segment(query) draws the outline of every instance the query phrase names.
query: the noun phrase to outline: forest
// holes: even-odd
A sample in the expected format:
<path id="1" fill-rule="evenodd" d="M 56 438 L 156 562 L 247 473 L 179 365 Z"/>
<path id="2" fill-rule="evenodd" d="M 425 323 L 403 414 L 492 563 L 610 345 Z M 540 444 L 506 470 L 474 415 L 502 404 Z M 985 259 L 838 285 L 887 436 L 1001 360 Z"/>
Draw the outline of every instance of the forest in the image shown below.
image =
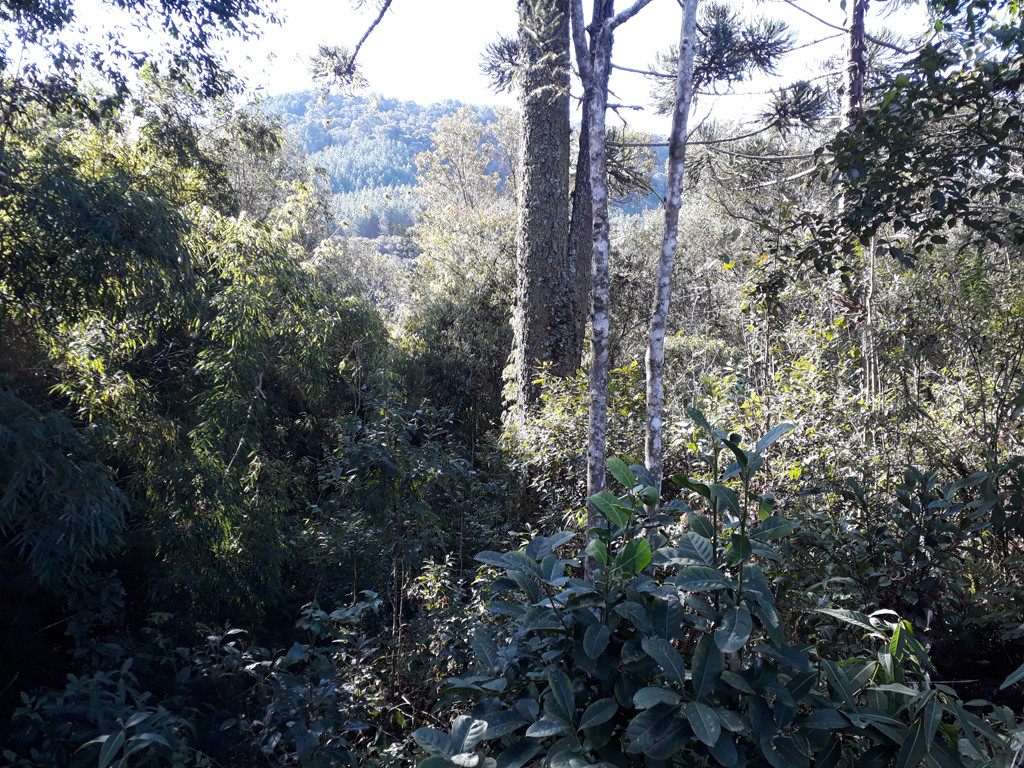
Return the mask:
<path id="1" fill-rule="evenodd" d="M 405 102 L 361 90 L 360 48 L 385 16 L 401 22 L 401 3 L 366 0 L 367 32 L 352 49 L 322 47 L 312 61 L 313 89 L 259 99 L 224 63 L 224 39 L 251 39 L 286 10 L 257 0 L 104 0 L 154 36 L 77 37 L 74 0 L 0 0 L 0 722 L 0 768 L 330 768 L 691 768 L 1022 768 L 1024 760 L 1024 11 L 1017 0 L 927 0 L 925 28 L 889 30 L 858 0 L 843 2 L 844 23 L 825 30 L 823 68 L 784 82 L 780 62 L 805 46 L 790 18 L 820 11 L 807 0 L 755 7 L 712 0 L 677 0 L 679 28 L 645 71 L 664 134 L 631 129 L 611 89 L 615 32 L 660 0 L 517 0 L 517 35 L 478 43 L 493 88 L 516 94 L 518 109 Z M 767 89 L 757 115 L 724 119 L 702 105 Z"/>

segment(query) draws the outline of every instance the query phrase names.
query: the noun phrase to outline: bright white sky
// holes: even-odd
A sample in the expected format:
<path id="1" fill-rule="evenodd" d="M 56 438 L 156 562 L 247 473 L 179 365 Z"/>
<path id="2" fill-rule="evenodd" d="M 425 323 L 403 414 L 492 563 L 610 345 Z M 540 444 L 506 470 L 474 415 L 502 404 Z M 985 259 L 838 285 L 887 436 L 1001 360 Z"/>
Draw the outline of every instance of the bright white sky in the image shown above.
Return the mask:
<path id="1" fill-rule="evenodd" d="M 513 35 L 516 27 L 516 0 L 394 0 L 391 9 L 360 51 L 359 61 L 372 93 L 422 104 L 445 100 L 481 105 L 492 104 L 515 106 L 514 96 L 493 94 L 479 66 L 485 46 L 502 34 Z M 377 14 L 372 1 L 361 11 L 354 11 L 349 0 L 280 0 L 274 10 L 285 19 L 283 25 L 268 27 L 259 39 L 244 42 L 229 40 L 228 58 L 231 66 L 247 78 L 251 87 L 270 95 L 314 88 L 306 63 L 319 44 L 354 46 Z M 655 0 L 617 31 L 613 57 L 616 64 L 639 69 L 649 68 L 657 53 L 678 40 L 681 9 L 677 0 Z M 821 60 L 842 51 L 839 37 L 795 52 L 786 58 L 775 83 L 764 80 L 740 84 L 736 89 L 744 93 L 761 91 L 819 73 Z M 804 44 L 836 33 L 782 0 L 733 0 L 746 17 L 767 16 L 785 19 Z M 713 107 L 715 118 L 739 121 L 755 118 L 763 98 L 737 95 L 699 101 L 695 119 L 700 120 Z M 611 84 L 613 103 L 649 106 L 650 81 L 642 76 L 615 70 Z M 80 0 L 76 5 L 80 22 L 91 34 L 117 21 L 109 6 L 100 6 L 99 0 Z M 887 24 L 906 34 L 923 28 L 923 13 L 918 9 L 893 17 L 869 20 L 869 30 Z M 842 25 L 845 17 L 838 0 L 796 0 L 797 4 L 833 24 Z M 669 117 L 624 110 L 633 127 L 657 134 L 668 134 Z M 876 1 L 871 10 L 884 9 L 884 4 Z M 627 6 L 626 0 L 618 0 L 619 9 Z"/>
<path id="2" fill-rule="evenodd" d="M 392 7 L 361 50 L 359 59 L 371 92 L 423 104 L 448 99 L 474 104 L 503 104 L 514 107 L 514 97 L 492 94 L 480 69 L 481 53 L 500 34 L 513 35 L 516 27 L 516 0 L 394 0 Z M 269 29 L 260 40 L 248 43 L 231 56 L 238 70 L 246 73 L 252 85 L 262 85 L 269 94 L 313 88 L 305 61 L 319 43 L 354 46 L 377 13 L 371 6 L 357 13 L 343 0 L 288 0 L 280 6 L 286 18 L 285 25 Z M 677 0 L 655 0 L 616 32 L 614 62 L 639 69 L 649 68 L 657 53 L 678 40 L 681 10 Z M 796 29 L 806 43 L 835 33 L 781 1 L 754 4 L 751 0 L 740 0 L 746 14 L 783 18 Z M 840 50 L 838 38 L 811 47 L 791 56 L 792 61 L 783 69 L 783 76 L 795 79 L 817 73 L 819 60 Z M 612 78 L 613 102 L 648 106 L 650 82 L 642 76 L 616 71 Z M 715 106 L 715 115 L 740 120 L 757 112 L 756 103 L 739 95 L 721 99 Z M 804 0 L 800 4 L 825 19 L 841 26 L 844 17 L 838 1 Z M 661 135 L 669 131 L 669 118 L 628 112 L 632 125 Z M 740 85 L 739 91 L 765 90 L 766 82 Z M 626 7 L 626 0 L 619 0 L 617 7 Z"/>

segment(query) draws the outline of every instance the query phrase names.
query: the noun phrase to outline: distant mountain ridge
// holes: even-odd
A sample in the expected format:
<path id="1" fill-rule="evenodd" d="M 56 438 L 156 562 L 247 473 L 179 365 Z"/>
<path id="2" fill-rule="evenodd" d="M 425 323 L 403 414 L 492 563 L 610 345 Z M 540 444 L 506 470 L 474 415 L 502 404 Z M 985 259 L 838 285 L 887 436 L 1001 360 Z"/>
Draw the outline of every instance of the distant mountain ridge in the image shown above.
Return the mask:
<path id="1" fill-rule="evenodd" d="M 498 109 L 488 106 L 467 105 L 452 100 L 426 105 L 375 95 L 324 95 L 316 91 L 303 91 L 263 98 L 258 109 L 269 115 L 279 115 L 285 128 L 310 156 L 311 162 L 326 171 L 334 197 L 335 215 L 341 227 L 340 234 L 374 238 L 379 236 L 400 234 L 415 221 L 419 206 L 413 190 L 416 182 L 415 156 L 431 148 L 431 136 L 439 119 L 453 115 L 460 108 L 469 106 L 485 124 L 498 118 Z M 655 190 L 664 194 L 663 162 L 667 153 L 661 148 L 654 180 Z M 657 204 L 657 197 L 653 197 L 622 207 L 623 213 L 632 213 Z"/>
<path id="2" fill-rule="evenodd" d="M 416 175 L 415 156 L 431 148 L 431 136 L 439 119 L 453 115 L 460 107 L 468 106 L 486 123 L 497 119 L 496 108 L 465 105 L 455 100 L 425 105 L 376 95 L 358 96 L 333 95 L 323 96 L 314 90 L 268 97 L 260 101 L 259 108 L 268 115 L 280 115 L 284 126 L 310 155 L 311 163 L 326 170 L 334 197 L 336 214 L 345 234 L 369 237 L 399 233 L 414 222 L 418 207 L 413 191 Z"/>

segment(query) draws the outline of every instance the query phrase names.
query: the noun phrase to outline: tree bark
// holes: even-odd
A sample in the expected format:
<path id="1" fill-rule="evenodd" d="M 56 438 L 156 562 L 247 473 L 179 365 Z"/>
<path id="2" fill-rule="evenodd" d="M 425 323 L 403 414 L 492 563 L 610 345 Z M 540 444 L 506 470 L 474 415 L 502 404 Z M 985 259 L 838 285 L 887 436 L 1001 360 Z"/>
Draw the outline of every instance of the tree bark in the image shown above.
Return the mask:
<path id="1" fill-rule="evenodd" d="M 847 13 L 848 45 L 845 66 L 845 85 L 842 102 L 843 126 L 848 129 L 855 125 L 863 114 L 863 99 L 866 62 L 866 42 L 864 20 L 868 5 L 868 0 L 847 0 Z"/>
<path id="2" fill-rule="evenodd" d="M 550 363 L 556 376 L 569 376 L 579 365 L 579 352 L 574 350 L 577 282 L 568 258 L 570 130 L 569 113 L 569 0 L 519 0 L 521 68 L 520 180 L 518 185 L 517 270 L 515 325 L 515 370 L 518 420 L 523 421 L 536 404 L 541 389 L 535 383 L 541 364 Z"/>
<path id="3" fill-rule="evenodd" d="M 617 15 L 591 24 L 589 47 L 586 38 L 587 29 L 583 15 L 582 0 L 572 0 L 572 34 L 585 98 L 589 99 L 588 125 L 591 195 L 593 221 L 591 331 L 591 365 L 589 389 L 589 425 L 587 463 L 587 497 L 604 490 L 606 477 L 607 419 L 608 406 L 610 301 L 609 290 L 609 237 L 607 159 L 605 136 L 605 124 L 612 45 L 614 29 L 649 4 L 650 0 L 639 0 Z M 596 566 L 591 557 L 585 563 L 585 578 L 592 581 Z M 588 530 L 597 522 L 595 509 L 588 502 L 587 517 Z M 595 0 L 595 13 L 604 13 L 606 0 Z M 614 4 L 608 0 L 607 11 L 611 13 Z"/>
<path id="4" fill-rule="evenodd" d="M 663 475 L 664 358 L 664 346 L 670 299 L 671 280 L 678 233 L 678 223 L 683 183 L 688 123 L 692 100 L 697 8 L 699 0 L 684 0 L 680 37 L 674 108 L 670 140 L 663 234 L 657 272 L 646 359 L 647 377 L 647 396 L 645 454 L 647 468 L 654 478 L 659 494 Z"/>

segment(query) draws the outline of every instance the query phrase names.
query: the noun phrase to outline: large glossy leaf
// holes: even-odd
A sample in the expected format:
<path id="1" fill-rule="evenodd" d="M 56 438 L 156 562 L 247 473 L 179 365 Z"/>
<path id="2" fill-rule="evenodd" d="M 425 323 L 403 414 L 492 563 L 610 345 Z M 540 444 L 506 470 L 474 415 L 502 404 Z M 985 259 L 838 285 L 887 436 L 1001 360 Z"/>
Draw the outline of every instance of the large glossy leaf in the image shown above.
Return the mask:
<path id="1" fill-rule="evenodd" d="M 687 522 L 691 530 L 709 540 L 714 540 L 716 532 L 710 519 L 701 513 L 690 511 L 687 515 Z"/>
<path id="2" fill-rule="evenodd" d="M 682 568 L 673 579 L 677 588 L 689 592 L 698 592 L 718 590 L 735 586 L 733 582 L 725 577 L 718 569 L 708 566 L 695 565 Z"/>
<path id="3" fill-rule="evenodd" d="M 925 735 L 925 722 L 920 718 L 910 728 L 901 744 L 895 768 L 917 768 L 926 755 L 931 737 Z"/>
<path id="4" fill-rule="evenodd" d="M 551 697 L 558 711 L 566 721 L 574 724 L 576 720 L 576 709 L 572 683 L 564 671 L 552 668 L 548 674 L 548 679 Z"/>
<path id="5" fill-rule="evenodd" d="M 486 737 L 490 740 L 499 738 L 515 731 L 529 722 L 517 711 L 513 710 L 504 710 L 489 713 L 481 718 L 487 723 Z"/>
<path id="6" fill-rule="evenodd" d="M 731 768 L 737 764 L 738 758 L 738 753 L 733 736 L 727 733 L 722 733 L 713 746 L 709 748 L 709 752 L 719 764 L 725 768 Z"/>
<path id="7" fill-rule="evenodd" d="M 596 560 L 603 566 L 607 566 L 609 562 L 609 555 L 606 545 L 600 539 L 594 538 L 587 545 L 585 552 Z"/>
<path id="8" fill-rule="evenodd" d="M 711 708 L 700 702 L 692 701 L 685 705 L 686 717 L 697 738 L 709 747 L 713 747 L 718 740 L 721 730 L 721 723 L 716 713 Z"/>
<path id="9" fill-rule="evenodd" d="M 794 425 L 785 423 L 776 426 L 769 430 L 758 442 L 755 448 L 755 453 L 761 454 L 773 443 L 780 437 L 785 434 L 794 429 Z"/>
<path id="10" fill-rule="evenodd" d="M 643 638 L 642 643 L 643 650 L 657 662 L 663 669 L 667 677 L 679 686 L 684 686 L 686 677 L 683 658 L 670 642 L 661 638 Z"/>
<path id="11" fill-rule="evenodd" d="M 541 744 L 536 741 L 527 739 L 523 739 L 512 744 L 501 753 L 497 758 L 497 764 L 496 768 L 521 768 L 526 764 L 542 750 Z"/>
<path id="12" fill-rule="evenodd" d="M 477 659 L 483 663 L 488 672 L 495 670 L 498 667 L 500 658 L 496 644 L 483 627 L 477 627 L 474 631 L 471 643 L 471 647 Z"/>
<path id="13" fill-rule="evenodd" d="M 681 699 L 680 694 L 675 691 L 669 689 L 653 686 L 647 686 L 637 691 L 633 698 L 633 704 L 638 709 L 648 709 L 662 703 L 672 705 L 678 704 Z"/>
<path id="14" fill-rule="evenodd" d="M 638 484 L 635 475 L 625 463 L 621 459 L 613 457 L 607 460 L 607 468 L 621 485 L 627 490 L 631 490 Z"/>
<path id="15" fill-rule="evenodd" d="M 758 523 L 750 532 L 751 537 L 763 540 L 769 540 L 782 538 L 792 533 L 795 529 L 795 524 L 792 520 L 771 516 Z"/>
<path id="16" fill-rule="evenodd" d="M 487 730 L 487 722 L 463 715 L 456 718 L 453 724 L 451 739 L 453 750 L 457 753 L 469 752 L 484 736 Z"/>
<path id="17" fill-rule="evenodd" d="M 628 521 L 628 516 L 621 510 L 618 498 L 608 491 L 603 491 L 590 497 L 591 504 L 600 511 L 603 516 L 614 525 L 620 528 L 624 528 Z"/>
<path id="18" fill-rule="evenodd" d="M 632 575 L 640 572 L 650 563 L 652 558 L 650 545 L 646 538 L 639 537 L 631 540 L 617 554 L 613 564 L 615 568 L 620 569 L 623 573 Z"/>
<path id="19" fill-rule="evenodd" d="M 584 633 L 583 644 L 584 651 L 589 658 L 596 659 L 603 653 L 609 643 L 610 635 L 610 630 L 605 624 L 591 624 Z"/>
<path id="20" fill-rule="evenodd" d="M 1024 679 L 1024 664 L 1019 667 L 1004 680 L 1000 687 L 1000 690 L 1004 689 Z"/>
<path id="21" fill-rule="evenodd" d="M 730 608 L 726 613 L 722 625 L 715 633 L 715 641 L 720 651 L 730 653 L 737 651 L 745 645 L 751 634 L 753 623 L 749 610 L 742 606 Z"/>
<path id="22" fill-rule="evenodd" d="M 629 723 L 626 730 L 627 752 L 644 754 L 648 759 L 662 760 L 666 759 L 683 748 L 687 741 L 686 729 L 684 722 L 676 718 L 677 707 L 661 704 L 653 708 L 642 711 Z"/>
<path id="23" fill-rule="evenodd" d="M 879 637 L 879 629 L 873 625 L 868 617 L 861 613 L 853 611 L 837 609 L 817 609 L 817 612 L 833 617 L 871 633 Z"/>
<path id="24" fill-rule="evenodd" d="M 704 415 L 700 410 L 692 407 L 687 407 L 685 410 L 690 419 L 700 428 L 704 430 L 705 434 L 709 437 L 713 435 L 714 431 Z"/>
<path id="25" fill-rule="evenodd" d="M 419 746 L 432 755 L 449 758 L 455 753 L 452 740 L 450 736 L 435 729 L 430 727 L 422 727 L 413 732 L 412 736 Z"/>
<path id="26" fill-rule="evenodd" d="M 604 698 L 593 702 L 587 708 L 580 719 L 579 727 L 582 729 L 594 727 L 605 723 L 613 717 L 618 710 L 618 706 L 614 699 L 608 698 Z"/>
<path id="27" fill-rule="evenodd" d="M 568 723 L 556 720 L 546 716 L 530 725 L 526 732 L 526 736 L 532 738 L 543 738 L 568 732 L 570 728 Z"/>
<path id="28" fill-rule="evenodd" d="M 724 667 L 722 655 L 715 646 L 715 642 L 711 636 L 705 635 L 698 643 L 693 655 L 693 666 L 691 676 L 691 683 L 694 694 L 697 699 L 701 699 L 710 694 L 719 678 Z"/>

